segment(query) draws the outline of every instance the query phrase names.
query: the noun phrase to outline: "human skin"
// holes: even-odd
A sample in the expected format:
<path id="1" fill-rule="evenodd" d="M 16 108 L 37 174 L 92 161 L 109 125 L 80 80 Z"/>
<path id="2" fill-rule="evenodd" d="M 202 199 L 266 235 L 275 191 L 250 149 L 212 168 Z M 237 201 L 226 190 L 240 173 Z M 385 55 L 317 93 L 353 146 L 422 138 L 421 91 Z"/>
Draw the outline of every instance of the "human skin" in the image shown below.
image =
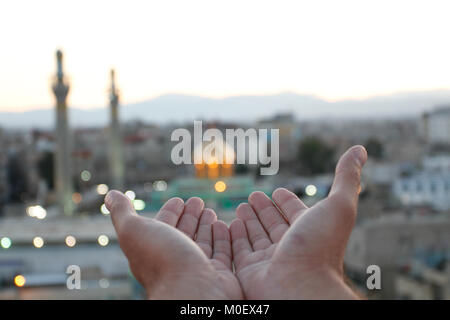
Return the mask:
<path id="1" fill-rule="evenodd" d="M 111 213 L 111 217 L 118 236 L 119 243 L 129 262 L 130 268 L 134 276 L 144 286 L 148 299 L 242 299 L 243 295 L 238 281 L 232 271 L 230 234 L 227 226 L 224 222 L 218 221 L 216 215 L 212 209 L 204 209 L 204 202 L 199 198 L 190 198 L 185 204 L 181 198 L 173 198 L 166 202 L 157 215 L 155 219 L 151 219 L 137 215 L 129 199 L 119 191 L 111 191 L 106 195 L 105 204 Z"/>
<path id="2" fill-rule="evenodd" d="M 250 195 L 248 204 L 241 204 L 237 209 L 237 218 L 230 225 L 235 270 L 246 299 L 357 299 L 358 297 L 344 281 L 343 262 L 347 242 L 356 219 L 361 170 L 367 159 L 367 153 L 363 147 L 355 146 L 347 151 L 338 162 L 334 181 L 329 196 L 309 209 L 296 195 L 285 189 L 281 188 L 274 191 L 271 199 L 261 192 L 255 192 Z"/>
<path id="3" fill-rule="evenodd" d="M 347 242 L 356 218 L 361 169 L 367 159 L 367 153 L 362 146 L 353 146 L 341 157 L 337 165 L 335 178 L 329 196 L 309 209 L 296 195 L 285 189 L 275 189 L 271 199 L 261 192 L 255 192 L 250 195 L 248 204 L 242 204 L 236 209 L 237 216 L 228 229 L 225 223 L 218 221 L 213 210 L 203 208 L 203 200 L 191 197 L 185 204 L 178 198 L 171 199 L 163 206 L 155 219 L 142 218 L 136 214 L 128 198 L 116 191 L 111 191 L 106 197 L 105 202 L 111 214 L 121 247 L 129 261 L 131 270 L 137 279 L 145 288 L 149 298 L 160 299 L 358 299 L 357 295 L 345 284 L 343 276 L 343 259 Z M 234 265 L 234 274 L 232 267 L 232 256 Z"/>

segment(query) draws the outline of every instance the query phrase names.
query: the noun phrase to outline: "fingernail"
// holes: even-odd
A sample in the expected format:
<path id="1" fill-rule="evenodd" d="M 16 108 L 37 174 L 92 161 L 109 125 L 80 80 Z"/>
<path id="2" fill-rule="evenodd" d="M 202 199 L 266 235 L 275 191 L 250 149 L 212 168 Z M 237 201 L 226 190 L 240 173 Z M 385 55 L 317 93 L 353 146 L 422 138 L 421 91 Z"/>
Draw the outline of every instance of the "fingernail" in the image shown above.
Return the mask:
<path id="1" fill-rule="evenodd" d="M 112 190 L 110 191 L 106 194 L 106 195 L 104 200 L 105 204 L 108 209 L 111 208 L 114 201 L 115 192 Z"/>
<path id="2" fill-rule="evenodd" d="M 354 153 L 359 162 L 360 166 L 362 167 L 365 163 L 367 160 L 367 153 L 366 149 L 362 146 L 358 146 L 355 150 Z"/>

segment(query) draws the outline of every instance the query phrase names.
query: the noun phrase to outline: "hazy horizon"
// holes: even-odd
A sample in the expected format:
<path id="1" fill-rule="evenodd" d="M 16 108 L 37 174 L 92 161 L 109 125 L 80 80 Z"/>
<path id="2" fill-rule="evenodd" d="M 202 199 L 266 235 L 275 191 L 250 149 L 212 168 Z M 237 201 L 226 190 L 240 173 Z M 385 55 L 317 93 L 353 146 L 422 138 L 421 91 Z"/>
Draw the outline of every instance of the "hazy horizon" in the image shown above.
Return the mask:
<path id="1" fill-rule="evenodd" d="M 242 97 L 267 97 L 285 95 L 291 95 L 306 96 L 321 100 L 328 103 L 351 102 L 355 102 L 386 97 L 405 95 L 410 95 L 428 93 L 432 94 L 437 93 L 437 94 L 442 93 L 446 94 L 450 93 L 450 88 L 436 88 L 438 89 L 420 90 L 404 90 L 368 95 L 369 96 L 343 98 L 337 99 L 328 99 L 319 95 L 312 94 L 304 92 L 289 91 L 289 90 L 270 93 L 253 93 L 245 94 L 247 93 L 231 95 L 220 97 L 197 94 L 190 94 L 179 92 L 168 92 L 152 97 L 144 98 L 139 100 L 126 102 L 120 101 L 120 105 L 124 106 L 133 105 L 146 102 L 164 97 L 171 96 L 193 97 L 197 98 L 215 100 L 220 100 L 237 98 Z M 50 105 L 42 105 L 29 108 L 22 108 L 4 111 L 0 107 L 0 114 L 11 113 L 15 113 L 19 114 L 34 111 L 53 109 L 56 105 L 54 103 Z M 109 107 L 109 102 L 105 98 L 105 103 L 101 105 L 82 106 L 72 105 L 67 105 L 70 108 L 86 111 Z M 450 98 L 448 103 L 450 106 Z"/>
<path id="2" fill-rule="evenodd" d="M 178 123 L 196 120 L 216 121 L 251 122 L 270 117 L 278 113 L 291 113 L 299 120 L 338 120 L 418 118 L 424 112 L 428 112 L 440 106 L 450 106 L 450 90 L 429 90 L 427 91 L 403 92 L 386 95 L 379 95 L 364 99 L 355 99 L 332 101 L 328 101 L 312 95 L 305 95 L 288 92 L 270 95 L 243 95 L 220 98 L 212 98 L 201 96 L 177 94 L 168 94 L 134 103 L 120 104 L 120 122 L 140 121 L 157 124 Z M 51 128 L 54 124 L 55 113 L 54 106 L 41 109 L 35 109 L 23 112 L 0 112 L 0 127 L 7 128 Z M 109 111 L 106 104 L 100 107 L 84 109 L 68 105 L 69 124 L 74 127 L 91 127 L 106 126 L 109 121 Z"/>

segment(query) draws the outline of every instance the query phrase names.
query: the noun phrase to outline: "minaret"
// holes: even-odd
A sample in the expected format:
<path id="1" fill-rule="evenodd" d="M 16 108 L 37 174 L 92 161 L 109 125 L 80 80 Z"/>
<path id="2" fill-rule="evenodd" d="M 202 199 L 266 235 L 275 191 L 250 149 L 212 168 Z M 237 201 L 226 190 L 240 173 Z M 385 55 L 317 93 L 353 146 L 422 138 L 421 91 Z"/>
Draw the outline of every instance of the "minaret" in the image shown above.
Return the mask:
<path id="1" fill-rule="evenodd" d="M 122 143 L 122 138 L 120 126 L 118 116 L 118 108 L 119 98 L 118 93 L 116 89 L 115 78 L 115 72 L 112 68 L 111 73 L 110 103 L 110 113 L 111 117 L 109 135 L 110 168 L 111 175 L 112 179 L 112 187 L 119 190 L 123 190 L 123 184 L 124 168 L 123 164 Z"/>
<path id="2" fill-rule="evenodd" d="M 52 87 L 56 100 L 56 123 L 55 134 L 56 140 L 55 161 L 56 165 L 55 170 L 55 183 L 57 194 L 57 199 L 60 210 L 60 212 L 67 216 L 72 215 L 73 211 L 72 192 L 71 161 L 70 150 L 71 152 L 68 123 L 66 99 L 69 91 L 69 85 L 63 74 L 63 54 L 59 49 L 56 53 L 57 63 L 57 73 Z"/>

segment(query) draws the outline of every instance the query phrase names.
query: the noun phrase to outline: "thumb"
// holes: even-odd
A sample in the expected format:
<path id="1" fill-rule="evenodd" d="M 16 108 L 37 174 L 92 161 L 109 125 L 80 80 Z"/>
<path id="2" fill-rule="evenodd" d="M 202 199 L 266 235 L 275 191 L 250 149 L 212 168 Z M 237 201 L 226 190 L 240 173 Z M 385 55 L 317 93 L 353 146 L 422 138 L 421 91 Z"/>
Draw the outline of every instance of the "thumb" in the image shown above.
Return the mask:
<path id="1" fill-rule="evenodd" d="M 367 160 L 367 152 L 363 146 L 357 145 L 347 150 L 340 158 L 336 167 L 336 171 L 334 181 L 330 192 L 330 196 L 341 198 L 340 200 L 356 206 L 360 187 L 361 174 L 362 168 Z"/>
<path id="2" fill-rule="evenodd" d="M 110 211 L 113 224 L 117 232 L 119 233 L 123 225 L 125 220 L 129 218 L 137 215 L 131 202 L 124 194 L 120 192 L 115 190 L 110 190 L 107 194 L 105 198 L 105 204 L 108 210 Z"/>

